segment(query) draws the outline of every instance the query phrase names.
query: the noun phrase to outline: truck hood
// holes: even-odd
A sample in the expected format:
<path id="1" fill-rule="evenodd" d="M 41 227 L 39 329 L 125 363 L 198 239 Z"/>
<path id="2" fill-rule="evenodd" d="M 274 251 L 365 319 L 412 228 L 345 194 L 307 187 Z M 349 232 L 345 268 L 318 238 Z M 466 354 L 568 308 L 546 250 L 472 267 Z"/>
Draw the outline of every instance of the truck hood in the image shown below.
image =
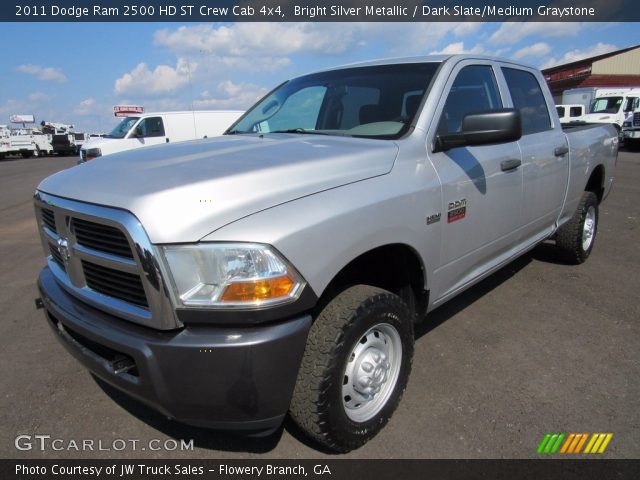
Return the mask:
<path id="1" fill-rule="evenodd" d="M 104 147 L 109 144 L 118 141 L 122 141 L 122 139 L 109 138 L 101 137 L 92 137 L 83 143 L 82 149 L 85 150 L 92 148 L 99 148 Z"/>
<path id="2" fill-rule="evenodd" d="M 164 145 L 119 153 L 83 164 L 50 176 L 38 186 L 40 191 L 65 198 L 128 210 L 139 219 L 153 243 L 175 243 L 196 241 L 225 225 L 253 213 L 314 193 L 388 173 L 392 167 L 398 152 L 397 144 L 391 141 L 312 135 L 284 134 L 238 135 Z"/>

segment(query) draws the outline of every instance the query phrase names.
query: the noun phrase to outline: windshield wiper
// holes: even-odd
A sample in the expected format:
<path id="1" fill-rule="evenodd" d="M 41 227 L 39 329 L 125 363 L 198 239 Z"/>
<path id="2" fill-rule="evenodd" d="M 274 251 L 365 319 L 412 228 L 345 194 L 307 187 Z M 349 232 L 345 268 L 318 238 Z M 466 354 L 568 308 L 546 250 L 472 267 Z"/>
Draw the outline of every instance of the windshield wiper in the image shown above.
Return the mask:
<path id="1" fill-rule="evenodd" d="M 315 130 L 308 130 L 301 128 L 290 128 L 292 129 L 276 130 L 269 132 L 270 133 L 287 133 L 308 134 L 325 135 L 329 135 L 329 133 L 319 131 Z"/>
<path id="2" fill-rule="evenodd" d="M 244 131 L 235 129 L 233 130 L 231 130 L 224 133 L 223 135 L 231 135 L 240 134 L 257 133 L 255 132 Z"/>

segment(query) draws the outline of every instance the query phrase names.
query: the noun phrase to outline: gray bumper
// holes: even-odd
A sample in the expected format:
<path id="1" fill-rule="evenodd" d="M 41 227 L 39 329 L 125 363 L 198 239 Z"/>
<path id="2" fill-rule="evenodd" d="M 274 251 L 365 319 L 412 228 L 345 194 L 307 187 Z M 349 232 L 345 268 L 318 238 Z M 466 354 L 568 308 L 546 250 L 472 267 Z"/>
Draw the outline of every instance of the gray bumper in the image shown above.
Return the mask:
<path id="1" fill-rule="evenodd" d="M 135 325 L 104 313 L 77 300 L 58 285 L 49 269 L 45 268 L 39 276 L 38 285 L 49 324 L 64 347 L 89 370 L 108 383 L 156 409 L 166 415 L 184 423 L 222 429 L 265 430 L 278 426 L 287 413 L 312 317 L 306 315 L 277 324 L 255 327 L 225 327 L 193 326 L 174 331 L 158 331 Z"/>

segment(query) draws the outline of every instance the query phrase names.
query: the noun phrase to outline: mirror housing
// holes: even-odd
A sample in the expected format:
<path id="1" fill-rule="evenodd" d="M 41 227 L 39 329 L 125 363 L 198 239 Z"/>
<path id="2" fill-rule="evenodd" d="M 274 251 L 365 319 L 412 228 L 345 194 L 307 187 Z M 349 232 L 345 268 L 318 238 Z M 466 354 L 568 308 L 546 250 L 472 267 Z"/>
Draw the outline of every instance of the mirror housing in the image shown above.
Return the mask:
<path id="1" fill-rule="evenodd" d="M 136 138 L 143 138 L 144 136 L 144 135 L 141 128 L 138 126 L 136 126 L 133 132 L 133 137 Z"/>
<path id="2" fill-rule="evenodd" d="M 460 132 L 442 134 L 438 134 L 435 139 L 434 152 L 444 151 L 457 147 L 474 146 L 515 141 L 522 137 L 522 126 L 520 112 L 512 108 L 496 110 L 472 113 L 465 115 Z"/>

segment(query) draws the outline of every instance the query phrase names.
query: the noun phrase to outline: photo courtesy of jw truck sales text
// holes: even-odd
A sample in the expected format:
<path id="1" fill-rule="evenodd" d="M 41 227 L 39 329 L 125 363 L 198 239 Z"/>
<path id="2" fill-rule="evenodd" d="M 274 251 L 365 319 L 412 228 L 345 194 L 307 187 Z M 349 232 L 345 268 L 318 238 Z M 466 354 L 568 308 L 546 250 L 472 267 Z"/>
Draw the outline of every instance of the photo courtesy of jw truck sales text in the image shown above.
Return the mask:
<path id="1" fill-rule="evenodd" d="M 38 280 L 41 303 L 53 332 L 66 349 L 96 376 L 181 422 L 208 427 L 268 432 L 278 428 L 288 413 L 301 430 L 323 447 L 345 452 L 362 446 L 382 429 L 397 407 L 408 382 L 414 346 L 414 328 L 427 313 L 548 238 L 554 238 L 560 257 L 579 265 L 589 257 L 596 238 L 599 206 L 610 193 L 618 147 L 618 132 L 610 125 L 561 126 L 545 80 L 538 70 L 507 60 L 469 55 L 442 55 L 361 63 L 305 75 L 282 84 L 249 109 L 218 138 L 139 149 L 67 170 L 43 180 L 35 194 L 36 215 L 47 263 Z"/>

